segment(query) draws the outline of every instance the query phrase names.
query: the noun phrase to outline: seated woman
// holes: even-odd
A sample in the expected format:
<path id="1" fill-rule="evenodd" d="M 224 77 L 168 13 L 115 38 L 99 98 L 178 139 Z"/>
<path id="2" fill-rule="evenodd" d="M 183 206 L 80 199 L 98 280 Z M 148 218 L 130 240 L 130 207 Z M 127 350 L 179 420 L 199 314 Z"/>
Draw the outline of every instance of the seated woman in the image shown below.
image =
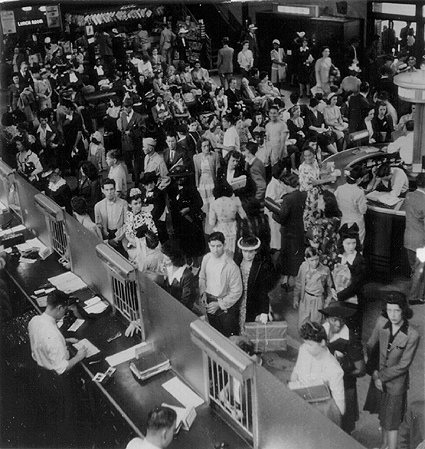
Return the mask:
<path id="1" fill-rule="evenodd" d="M 409 181 L 404 169 L 397 167 L 393 167 L 387 162 L 379 166 L 367 188 L 367 191 L 389 192 L 392 196 L 397 197 L 404 198 L 409 190 Z"/>
<path id="2" fill-rule="evenodd" d="M 328 127 L 326 125 L 324 117 L 322 113 L 318 111 L 319 104 L 319 100 L 314 97 L 310 99 L 309 108 L 305 118 L 306 127 L 309 131 L 310 136 L 315 136 L 322 150 L 333 154 L 337 153 L 337 149 L 335 143 L 335 139 L 332 130 Z"/>
<path id="3" fill-rule="evenodd" d="M 153 91 L 155 95 L 164 95 L 169 90 L 169 86 L 166 83 L 163 78 L 163 73 L 162 69 L 156 69 L 154 72 L 154 77 L 152 81 L 152 85 Z"/>
<path id="4" fill-rule="evenodd" d="M 297 360 L 288 385 L 289 388 L 295 390 L 309 387 L 322 386 L 327 385 L 330 391 L 328 399 L 318 402 L 310 403 L 313 407 L 326 416 L 336 424 L 341 426 L 341 419 L 345 412 L 344 372 L 338 362 L 330 352 L 327 346 L 327 337 L 326 332 L 321 324 L 314 322 L 307 322 L 300 328 L 299 333 L 303 343 L 299 349 Z"/>
<path id="5" fill-rule="evenodd" d="M 366 116 L 364 119 L 365 130 L 366 128 L 368 132 L 368 136 L 367 138 L 363 140 L 363 138 L 359 143 L 360 145 L 364 145 L 373 144 L 379 141 L 379 138 L 374 119 L 375 113 L 375 107 L 371 106 L 368 111 Z"/>
<path id="6" fill-rule="evenodd" d="M 180 91 L 176 89 L 173 93 L 173 99 L 171 103 L 170 104 L 170 109 L 172 114 L 174 118 L 178 120 L 182 120 L 186 119 L 190 117 L 190 114 L 186 104 L 182 97 Z"/>
<path id="7" fill-rule="evenodd" d="M 389 114 L 388 116 L 388 111 L 387 106 L 385 102 L 380 102 L 377 106 L 373 120 L 373 127 L 375 131 L 378 138 L 377 143 L 389 142 L 393 139 L 391 135 L 394 130 L 393 120 Z"/>
<path id="8" fill-rule="evenodd" d="M 172 296 L 180 302 L 191 311 L 197 295 L 197 284 L 196 279 L 188 266 L 187 267 L 185 256 L 178 241 L 174 240 L 169 240 L 162 246 L 161 251 L 164 257 L 164 283 L 163 288 Z"/>
<path id="9" fill-rule="evenodd" d="M 225 87 L 221 86 L 216 89 L 215 94 L 214 103 L 215 107 L 215 111 L 218 117 L 221 118 L 226 115 L 229 108 L 228 103 L 228 99 L 224 92 L 225 92 L 224 88 Z"/>
<path id="10" fill-rule="evenodd" d="M 267 102 L 266 96 L 259 96 L 253 87 L 249 85 L 249 81 L 247 78 L 243 77 L 241 81 L 240 94 L 243 101 L 249 108 L 254 110 L 263 109 Z"/>
<path id="11" fill-rule="evenodd" d="M 289 109 L 290 116 L 286 123 L 289 131 L 287 143 L 287 150 L 291 160 L 291 165 L 292 169 L 297 170 L 300 162 L 300 154 L 305 142 L 306 138 L 306 133 L 304 120 L 301 116 L 301 109 L 297 104 Z"/>
<path id="12" fill-rule="evenodd" d="M 273 85 L 269 79 L 268 74 L 267 72 L 263 71 L 261 72 L 260 73 L 260 81 L 257 88 L 261 95 L 266 97 L 266 98 L 272 102 L 276 98 L 280 98 L 281 96 L 279 89 L 274 86 Z"/>
<path id="13" fill-rule="evenodd" d="M 179 75 L 176 73 L 176 69 L 173 65 L 169 65 L 167 68 L 164 81 L 169 85 L 167 86 L 174 87 L 181 86 L 182 82 Z"/>
<path id="14" fill-rule="evenodd" d="M 253 235 L 249 235 L 239 239 L 237 244 L 242 253 L 242 259 L 238 262 L 241 272 L 243 284 L 243 294 L 240 303 L 239 323 L 240 331 L 240 335 L 245 335 L 245 322 L 260 322 L 264 324 L 269 321 L 269 314 L 270 302 L 268 294 L 274 286 L 274 270 L 271 264 L 265 260 L 261 260 L 259 256 L 259 250 L 261 246 L 261 240 Z"/>
<path id="15" fill-rule="evenodd" d="M 338 97 L 336 93 L 331 92 L 327 98 L 327 105 L 324 109 L 323 112 L 325 123 L 333 132 L 335 136 L 336 140 L 336 144 L 339 152 L 345 150 L 345 139 L 348 129 L 348 123 L 344 122 L 341 113 L 340 109 L 337 105 Z"/>

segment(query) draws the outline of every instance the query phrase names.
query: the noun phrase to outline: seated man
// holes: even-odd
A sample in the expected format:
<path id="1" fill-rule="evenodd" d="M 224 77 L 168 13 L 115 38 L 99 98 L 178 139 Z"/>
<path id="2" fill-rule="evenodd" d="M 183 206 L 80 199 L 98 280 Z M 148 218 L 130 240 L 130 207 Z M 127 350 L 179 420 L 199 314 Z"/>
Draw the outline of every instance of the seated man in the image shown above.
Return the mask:
<path id="1" fill-rule="evenodd" d="M 372 191 L 388 192 L 395 197 L 405 197 L 409 189 L 409 184 L 407 176 L 403 169 L 396 167 L 391 167 L 388 162 L 379 166 L 372 180 L 369 184 L 367 190 Z"/>
<path id="2" fill-rule="evenodd" d="M 125 448 L 127 449 L 164 449 L 170 445 L 173 440 L 176 430 L 176 426 L 177 414 L 172 408 L 161 406 L 156 408 L 149 413 L 146 425 L 147 433 L 144 440 L 138 437 L 132 439 Z"/>

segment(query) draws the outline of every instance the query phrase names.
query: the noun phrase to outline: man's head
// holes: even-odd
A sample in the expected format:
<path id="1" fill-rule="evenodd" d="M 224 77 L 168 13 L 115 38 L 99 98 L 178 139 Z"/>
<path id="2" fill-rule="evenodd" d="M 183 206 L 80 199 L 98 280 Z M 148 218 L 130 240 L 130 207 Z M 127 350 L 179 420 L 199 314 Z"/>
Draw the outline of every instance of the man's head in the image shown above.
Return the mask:
<path id="1" fill-rule="evenodd" d="M 248 162 L 254 159 L 255 155 L 258 150 L 258 144 L 255 142 L 250 142 L 252 141 L 248 142 L 243 152 L 243 154 L 245 158 Z"/>
<path id="2" fill-rule="evenodd" d="M 419 174 L 416 179 L 416 181 L 417 187 L 423 190 L 425 190 L 425 173 L 419 173 Z"/>
<path id="3" fill-rule="evenodd" d="M 277 106 L 274 105 L 270 107 L 269 112 L 269 117 L 271 122 L 276 122 L 278 119 L 279 114 L 279 110 Z"/>
<path id="4" fill-rule="evenodd" d="M 225 238 L 223 233 L 221 232 L 214 232 L 209 236 L 208 241 L 208 243 L 210 251 L 213 256 L 213 257 L 217 258 L 221 257 L 224 253 Z"/>
<path id="5" fill-rule="evenodd" d="M 147 428 L 146 440 L 159 448 L 164 449 L 170 445 L 173 439 L 176 429 L 176 422 L 177 416 L 175 411 L 168 407 L 161 406 L 156 408 L 149 413 L 146 426 Z"/>
<path id="6" fill-rule="evenodd" d="M 229 81 L 229 88 L 234 89 L 236 89 L 237 82 L 236 78 L 230 78 Z"/>
<path id="7" fill-rule="evenodd" d="M 167 133 L 166 141 L 167 145 L 170 150 L 174 150 L 176 149 L 177 141 L 177 136 L 175 132 L 173 131 L 171 131 Z"/>
<path id="8" fill-rule="evenodd" d="M 150 155 L 155 152 L 156 144 L 156 140 L 152 138 L 148 137 L 150 138 L 144 138 L 143 141 L 143 150 L 145 154 L 146 155 Z"/>
<path id="9" fill-rule="evenodd" d="M 103 181 L 102 186 L 102 193 L 104 194 L 106 199 L 111 201 L 115 199 L 116 191 L 116 185 L 115 180 L 108 178 Z"/>
<path id="10" fill-rule="evenodd" d="M 55 290 L 47 296 L 47 306 L 46 313 L 53 317 L 57 321 L 61 320 L 67 312 L 69 303 L 69 296 L 66 294 L 58 290 Z"/>

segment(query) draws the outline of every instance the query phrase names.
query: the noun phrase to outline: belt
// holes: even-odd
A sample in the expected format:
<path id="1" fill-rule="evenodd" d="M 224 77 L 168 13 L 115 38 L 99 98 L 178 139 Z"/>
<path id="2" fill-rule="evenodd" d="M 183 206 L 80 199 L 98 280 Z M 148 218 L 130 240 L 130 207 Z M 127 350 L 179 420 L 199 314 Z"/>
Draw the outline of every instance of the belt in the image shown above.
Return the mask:
<path id="1" fill-rule="evenodd" d="M 321 297 L 319 298 L 323 297 L 323 294 L 319 295 L 313 294 L 309 292 L 305 291 L 305 293 L 311 296 L 316 297 Z"/>

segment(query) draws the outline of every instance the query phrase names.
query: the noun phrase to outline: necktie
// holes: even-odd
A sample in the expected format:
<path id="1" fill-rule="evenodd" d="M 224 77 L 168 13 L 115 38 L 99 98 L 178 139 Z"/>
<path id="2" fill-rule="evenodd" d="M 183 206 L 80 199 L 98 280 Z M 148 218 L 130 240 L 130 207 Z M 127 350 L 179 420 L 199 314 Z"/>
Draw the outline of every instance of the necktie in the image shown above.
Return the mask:
<path id="1" fill-rule="evenodd" d="M 175 152 L 176 151 L 172 150 L 170 152 L 170 161 L 173 161 L 174 160 Z"/>

